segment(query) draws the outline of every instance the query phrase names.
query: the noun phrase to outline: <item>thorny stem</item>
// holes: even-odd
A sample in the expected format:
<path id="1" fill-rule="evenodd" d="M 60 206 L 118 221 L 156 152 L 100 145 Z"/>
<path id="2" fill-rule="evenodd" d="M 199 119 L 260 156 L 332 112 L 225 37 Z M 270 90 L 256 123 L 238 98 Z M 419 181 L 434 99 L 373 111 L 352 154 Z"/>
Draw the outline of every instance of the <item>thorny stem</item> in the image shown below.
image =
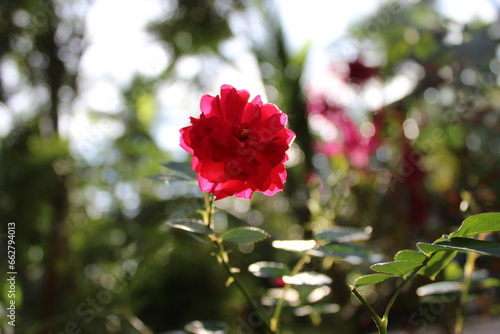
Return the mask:
<path id="1" fill-rule="evenodd" d="M 272 333 L 269 321 L 260 308 L 251 297 L 240 280 L 235 274 L 236 270 L 230 265 L 228 254 L 225 250 L 221 241 L 214 233 L 209 236 L 212 240 L 214 245 L 217 249 L 217 257 L 218 261 L 226 271 L 229 276 L 229 279 L 226 284 L 234 282 L 244 297 L 247 302 L 258 315 L 261 319 L 265 330 Z M 204 199 L 205 209 L 202 213 L 203 219 L 206 225 L 213 228 L 214 199 L 215 200 L 214 196 L 204 192 Z"/>
<path id="2" fill-rule="evenodd" d="M 281 311 L 284 304 L 285 297 L 291 287 L 291 284 L 286 284 L 283 289 L 282 295 L 277 304 L 272 319 L 271 317 L 270 328 L 273 333 L 279 333 L 279 324 Z M 304 254 L 296 264 L 289 275 L 292 276 L 297 275 L 304 266 L 310 259 L 309 255 Z"/>

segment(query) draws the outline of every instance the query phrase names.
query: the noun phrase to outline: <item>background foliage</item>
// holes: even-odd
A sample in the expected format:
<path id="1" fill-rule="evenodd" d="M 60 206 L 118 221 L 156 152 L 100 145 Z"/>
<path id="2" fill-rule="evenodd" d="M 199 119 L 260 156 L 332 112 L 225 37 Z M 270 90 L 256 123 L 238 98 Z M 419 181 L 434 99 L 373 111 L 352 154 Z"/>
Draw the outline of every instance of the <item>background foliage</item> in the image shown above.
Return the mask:
<path id="1" fill-rule="evenodd" d="M 289 178 L 284 192 L 273 197 L 257 196 L 250 202 L 230 199 L 219 202 L 215 220 L 217 233 L 234 226 L 263 226 L 273 237 L 253 246 L 235 245 L 230 255 L 256 299 L 282 283 L 273 279 L 252 277 L 245 268 L 256 261 L 279 261 L 293 266 L 300 256 L 271 247 L 274 239 L 308 239 L 335 226 L 356 227 L 370 234 L 370 239 L 361 243 L 370 249 L 371 258 L 341 261 L 313 258 L 304 269 L 318 270 L 332 278 L 331 293 L 298 312 L 285 306 L 282 332 L 326 333 L 341 327 L 344 333 L 370 332 L 374 329 L 368 314 L 351 296 L 349 285 L 360 275 L 369 273 L 369 263 L 391 258 L 399 249 L 413 249 L 418 241 L 429 242 L 453 230 L 470 214 L 500 210 L 499 61 L 497 54 L 500 24 L 475 21 L 465 24 L 446 19 L 436 10 L 434 1 L 392 1 L 352 28 L 350 35 L 331 46 L 331 68 L 326 70 L 331 80 L 321 87 L 306 79 L 310 49 L 291 52 L 276 8 L 268 1 L 169 1 L 170 15 L 149 24 L 149 35 L 162 44 L 170 59 L 162 73 L 152 76 L 138 75 L 121 90 L 119 111 L 83 110 L 93 126 L 77 140 L 72 137 L 66 120 L 77 117 L 82 87 L 79 64 L 86 48 L 84 22 L 86 1 L 41 1 L 19 0 L 0 3 L 0 112 L 8 115 L 0 133 L 0 219 L 2 226 L 13 220 L 17 227 L 18 305 L 18 333 L 60 333 L 72 322 L 85 333 L 153 333 L 177 329 L 194 320 L 224 320 L 234 331 L 253 332 L 252 314 L 235 288 L 223 286 L 226 276 L 211 255 L 212 246 L 199 242 L 181 231 L 165 230 L 162 224 L 167 219 L 196 218 L 203 202 L 196 185 L 163 181 L 148 176 L 189 169 L 182 163 L 161 167 L 175 155 L 160 148 L 154 128 L 164 114 L 178 111 L 157 109 L 165 87 L 187 88 L 186 98 L 196 101 L 176 108 L 189 108 L 211 87 L 218 71 L 236 65 L 223 49 L 224 43 L 242 35 L 256 64 L 269 99 L 289 115 L 289 127 L 298 134 L 290 155 Z M 418 309 L 416 287 L 429 282 L 420 277 L 393 310 L 392 327 L 414 330 L 423 324 L 414 314 Z M 495 316 L 500 311 L 496 287 L 476 289 L 468 307 L 468 316 Z M 387 281 L 365 292 L 376 308 L 385 304 L 393 285 Z M 423 322 L 449 332 L 454 313 L 450 302 L 440 315 Z M 499 278 L 498 260 L 478 258 L 477 266 L 483 278 Z M 441 278 L 460 277 L 464 259 L 459 255 Z M 186 59 L 196 59 L 201 66 L 192 76 L 182 75 Z M 235 29 L 236 21 L 250 22 L 253 30 Z M 4 313 L 7 296 L 0 294 L 0 313 Z M 198 111 L 184 110 L 177 117 L 187 118 Z"/>

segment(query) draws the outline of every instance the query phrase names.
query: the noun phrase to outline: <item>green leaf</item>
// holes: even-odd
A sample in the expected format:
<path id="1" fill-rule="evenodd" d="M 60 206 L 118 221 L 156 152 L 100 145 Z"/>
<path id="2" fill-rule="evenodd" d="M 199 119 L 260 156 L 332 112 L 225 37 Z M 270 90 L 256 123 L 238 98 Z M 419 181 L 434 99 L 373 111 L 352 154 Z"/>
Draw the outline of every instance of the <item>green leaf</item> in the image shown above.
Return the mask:
<path id="1" fill-rule="evenodd" d="M 500 213 L 483 213 L 481 214 L 474 215 L 465 219 L 459 229 L 449 235 L 449 238 L 463 237 L 486 232 L 491 232 L 500 231 Z"/>
<path id="2" fill-rule="evenodd" d="M 308 250 L 308 254 L 315 256 L 324 257 L 328 256 L 335 257 L 339 257 L 341 258 L 349 256 L 359 256 L 364 257 L 368 255 L 368 249 L 357 245 L 350 244 L 344 243 L 333 242 L 323 245 L 315 249 Z"/>
<path id="3" fill-rule="evenodd" d="M 423 263 L 426 259 L 427 258 L 425 254 L 421 252 L 413 250 L 402 250 L 397 253 L 394 258 L 397 261 L 407 261 Z"/>
<path id="4" fill-rule="evenodd" d="M 481 284 L 483 288 L 496 287 L 500 287 L 500 280 L 495 278 L 489 278 L 482 280 Z"/>
<path id="5" fill-rule="evenodd" d="M 238 243 L 252 243 L 260 241 L 265 239 L 270 236 L 267 232 L 261 229 L 254 227 L 239 227 L 232 229 L 228 230 L 221 235 L 221 240 L 226 241 Z"/>
<path id="6" fill-rule="evenodd" d="M 163 181 L 168 184 L 168 182 L 175 181 L 180 181 L 185 182 L 189 184 L 197 184 L 196 180 L 195 180 L 190 177 L 186 176 L 182 174 L 169 173 L 168 175 L 152 175 L 148 176 L 149 179 Z"/>
<path id="7" fill-rule="evenodd" d="M 194 177 L 195 179 L 194 172 L 192 169 L 191 163 L 187 162 L 167 162 L 162 164 L 163 166 L 169 170 L 175 171 L 181 173 L 188 175 L 193 175 L 193 179 Z"/>
<path id="8" fill-rule="evenodd" d="M 369 240 L 369 234 L 361 230 L 356 229 L 351 227 L 346 227 L 336 226 L 331 229 L 327 231 L 322 232 L 316 235 L 315 239 L 320 241 L 337 242 L 350 242 L 364 240 Z"/>
<path id="9" fill-rule="evenodd" d="M 418 273 L 422 275 L 426 276 L 433 280 L 434 280 L 441 270 L 445 267 L 452 261 L 456 254 L 456 251 L 443 251 L 433 252 L 431 251 L 428 256 L 430 257 L 425 266 Z M 419 244 L 418 242 L 417 247 L 423 251 L 424 246 Z"/>
<path id="10" fill-rule="evenodd" d="M 284 276 L 283 281 L 288 284 L 297 285 L 313 285 L 311 286 L 327 285 L 332 283 L 332 279 L 326 275 L 314 272 L 302 272 L 292 276 Z"/>
<path id="11" fill-rule="evenodd" d="M 451 251 L 451 249 L 446 249 L 435 244 L 437 242 L 446 240 L 448 239 L 441 238 L 432 243 L 418 242 L 417 244 L 417 248 L 427 255 L 428 257 L 439 251 Z"/>
<path id="12" fill-rule="evenodd" d="M 356 279 L 355 284 L 357 287 L 371 284 L 375 284 L 383 281 L 387 279 L 396 277 L 398 277 L 390 274 L 379 273 L 375 273 L 377 274 L 371 274 L 359 277 L 360 278 Z"/>
<path id="13" fill-rule="evenodd" d="M 197 219 L 179 219 L 175 219 L 169 220 L 164 223 L 164 226 L 184 230 L 190 232 L 206 235 L 214 234 L 213 233 L 212 229 L 208 226 L 201 220 Z"/>
<path id="14" fill-rule="evenodd" d="M 427 244 L 423 243 L 425 249 L 432 249 L 435 251 L 447 251 L 454 250 L 462 252 L 475 252 L 484 255 L 496 257 L 500 257 L 500 243 L 496 242 L 487 241 L 479 240 L 468 238 L 451 238 L 447 240 L 443 240 L 433 244 Z"/>
<path id="15" fill-rule="evenodd" d="M 413 270 L 423 264 L 421 262 L 401 261 L 396 261 L 392 262 L 379 263 L 375 264 L 370 267 L 373 271 L 389 274 L 393 274 L 394 275 L 403 277 L 407 275 Z"/>
<path id="16" fill-rule="evenodd" d="M 444 269 L 444 280 L 449 281 L 461 281 L 463 278 L 463 268 L 459 263 L 458 261 L 451 261 Z"/>
<path id="17" fill-rule="evenodd" d="M 165 175 L 155 175 L 150 178 L 157 179 L 167 181 L 196 181 L 196 176 L 193 171 L 190 164 L 188 163 L 170 162 L 161 164 L 166 168 Z"/>
<path id="18" fill-rule="evenodd" d="M 290 269 L 287 265 L 282 263 L 274 262 L 260 261 L 262 262 L 257 262 L 250 265 L 248 269 L 252 274 L 258 277 L 264 277 L 268 278 L 281 277 L 290 273 Z"/>

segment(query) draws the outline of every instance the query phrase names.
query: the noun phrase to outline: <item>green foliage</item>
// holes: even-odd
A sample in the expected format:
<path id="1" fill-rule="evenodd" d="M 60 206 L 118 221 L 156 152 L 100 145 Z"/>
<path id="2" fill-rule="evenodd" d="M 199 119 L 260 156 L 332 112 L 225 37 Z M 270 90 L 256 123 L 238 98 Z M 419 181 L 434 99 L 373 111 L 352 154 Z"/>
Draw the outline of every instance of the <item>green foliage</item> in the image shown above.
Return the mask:
<path id="1" fill-rule="evenodd" d="M 366 240 L 370 238 L 369 234 L 361 230 L 355 228 L 349 227 L 345 227 L 335 226 L 329 230 L 318 233 L 314 238 L 319 241 L 340 242 L 351 242 L 355 241 Z"/>
<path id="2" fill-rule="evenodd" d="M 247 226 L 245 227 L 240 227 L 229 229 L 217 237 L 222 241 L 225 241 L 235 243 L 254 243 L 259 242 L 269 237 L 269 233 L 259 228 Z M 183 219 L 175 219 L 169 220 L 164 223 L 164 226 L 198 234 L 214 237 L 216 237 L 215 233 L 203 220 L 182 218 Z"/>
<path id="3" fill-rule="evenodd" d="M 421 252 L 410 250 L 405 250 L 401 251 L 396 254 L 393 262 L 377 263 L 369 267 L 374 271 L 390 275 L 369 275 L 360 277 L 356 282 L 356 286 L 378 283 L 392 277 L 391 275 L 400 277 L 404 279 L 417 272 L 434 280 L 441 270 L 448 265 L 450 261 L 454 258 L 457 252 L 475 252 L 480 254 L 489 256 L 500 257 L 500 243 L 467 238 L 462 237 L 467 236 L 500 231 L 500 213 L 485 213 L 471 216 L 464 220 L 459 229 L 442 238 L 437 239 L 433 244 L 429 243 L 419 242 L 417 245 Z"/>
<path id="4" fill-rule="evenodd" d="M 223 233 L 220 237 L 222 241 L 225 241 L 237 243 L 252 243 L 262 241 L 270 236 L 268 233 L 261 229 L 254 227 L 240 227 L 238 228 L 230 229 Z"/>
<path id="5" fill-rule="evenodd" d="M 81 6 L 71 2 L 18 0 L 0 3 L 0 117 L 13 119 L 12 126 L 1 124 L 0 143 L 0 226 L 9 220 L 17 222 L 19 276 L 17 283 L 18 332 L 63 332 L 68 321 L 75 321 L 83 332 L 162 332 L 190 324 L 189 331 L 216 329 L 208 323 L 191 322 L 195 319 L 222 319 L 236 332 L 249 311 L 247 299 L 222 284 L 227 277 L 210 255 L 215 249 L 207 240 L 215 235 L 223 239 L 232 263 L 229 269 L 247 286 L 251 301 L 273 289 L 287 289 L 300 296 L 283 302 L 281 332 L 330 333 L 332 328 L 342 328 L 343 333 L 369 332 L 363 314 L 353 311 L 347 282 L 373 264 L 374 273 L 357 278 L 356 287 L 370 285 L 379 307 L 386 300 L 387 288 L 418 274 L 434 280 L 445 278 L 444 285 L 425 285 L 430 298 L 457 288 L 456 281 L 468 277 L 458 260 L 473 253 L 481 256 L 476 265 L 484 275 L 472 278 L 470 300 L 482 293 L 495 297 L 499 283 L 493 276 L 494 257 L 498 257 L 498 213 L 473 214 L 500 210 L 498 111 L 500 104 L 497 23 L 454 23 L 435 10 L 434 1 L 389 2 L 352 29 L 353 34 L 330 47 L 325 58 L 338 60 L 323 75 L 359 55 L 377 66 L 378 74 L 366 89 L 354 85 L 337 97 L 337 86 L 317 87 L 322 81 L 308 73 L 316 48 L 306 45 L 297 51 L 291 49 L 278 11 L 269 2 L 213 1 L 168 1 L 168 14 L 149 26 L 155 46 L 163 47 L 168 60 L 167 69 L 156 77 L 134 77 L 130 82 L 115 84 L 122 103 L 113 113 L 85 109 L 87 83 L 79 61 L 87 46 Z M 233 40 L 250 45 L 243 59 L 257 62 L 269 100 L 288 114 L 291 128 L 296 132 L 285 191 L 271 198 L 255 195 L 250 204 L 229 200 L 221 204 L 214 227 L 196 219 L 202 199 L 190 161 L 161 164 L 172 156 L 157 145 L 158 124 L 196 112 L 201 94 L 211 93 L 225 66 L 238 67 L 227 52 Z M 343 104 L 358 125 L 371 123 L 376 129 L 378 145 L 365 168 L 356 167 L 343 155 L 328 157 L 315 151 L 318 134 L 311 130 L 307 112 L 309 100 L 324 89 L 328 101 Z M 98 306 L 93 319 L 76 314 L 80 304 L 104 292 L 113 294 L 109 304 Z M 407 316 L 416 310 L 410 301 L 394 307 L 394 327 L 408 327 Z M 86 113 L 93 126 L 77 140 L 67 122 Z M 411 83 L 406 94 L 392 96 L 390 87 L 403 77 Z M 367 97 L 381 85 L 386 99 L 375 109 Z M 243 16 L 251 33 L 241 37 L 231 24 Z M 190 76 L 176 75 L 192 60 L 201 68 Z M 418 134 L 409 138 L 404 134 L 408 119 L 418 126 Z M 433 243 L 420 242 L 453 230 L 466 217 L 460 228 Z M 5 284 L 0 295 L 0 308 L 6 307 Z M 159 227 L 187 231 L 176 233 L 159 233 Z M 117 135 L 106 129 L 110 123 L 121 129 Z M 261 241 L 252 252 L 243 243 Z M 277 287 L 285 276 L 293 279 L 283 288 Z M 279 297 L 264 307 L 268 312 L 280 301 Z M 173 87 L 186 96 L 175 96 L 166 88 Z M 326 285 L 294 285 L 299 280 Z M 485 240 L 474 239 L 474 234 L 489 234 Z M 498 300 L 492 300 L 491 313 L 498 307 Z M 379 263 L 380 256 L 397 253 Z M 437 320 L 449 323 L 445 314 Z M 162 105 L 163 99 L 177 105 Z M 322 274 L 334 280 L 332 285 Z"/>
<path id="6" fill-rule="evenodd" d="M 417 251 L 411 250 L 404 250 L 397 252 L 394 258 L 397 261 L 409 261 L 413 262 L 422 263 L 426 260 L 426 258 L 425 254 Z"/>
<path id="7" fill-rule="evenodd" d="M 393 278 L 397 277 L 397 276 L 389 274 L 369 274 L 360 277 L 356 279 L 355 285 L 358 287 L 366 285 L 375 284 L 387 280 L 385 279 Z"/>
<path id="8" fill-rule="evenodd" d="M 380 263 L 375 264 L 370 267 L 372 270 L 377 272 L 395 275 L 396 276 L 405 277 L 409 274 L 415 269 L 423 265 L 421 262 L 399 261 Z"/>
<path id="9" fill-rule="evenodd" d="M 308 251 L 308 253 L 315 256 L 326 257 L 334 257 L 343 258 L 349 256 L 364 256 L 368 255 L 369 250 L 367 248 L 352 244 L 346 243 L 333 242 L 326 244 L 314 249 Z"/>
<path id="10" fill-rule="evenodd" d="M 450 251 L 454 250 L 464 252 L 476 252 L 482 255 L 500 257 L 500 243 L 496 242 L 485 241 L 466 238 L 455 237 L 448 240 L 439 241 L 433 244 L 419 243 L 416 245 L 427 254 L 431 254 L 438 251 Z"/>
<path id="11" fill-rule="evenodd" d="M 291 269 L 285 264 L 276 262 L 266 261 L 261 261 L 251 264 L 248 268 L 249 272 L 258 277 L 273 278 L 286 276 L 284 275 L 289 275 Z"/>
<path id="12" fill-rule="evenodd" d="M 229 9 L 236 9 L 240 4 L 238 0 L 230 1 L 226 9 L 211 5 L 205 1 L 199 0 L 191 0 L 189 1 L 180 1 L 171 20 L 163 20 L 150 25 L 150 31 L 159 36 L 163 41 L 168 41 L 173 48 L 177 56 L 185 54 L 198 54 L 207 50 L 214 52 L 218 51 L 219 44 L 233 35 L 226 18 Z"/>
<path id="13" fill-rule="evenodd" d="M 499 213 L 482 213 L 467 218 L 462 224 L 458 230 L 449 234 L 448 238 L 464 237 L 482 233 L 495 232 L 500 230 L 500 218 Z"/>
<path id="14" fill-rule="evenodd" d="M 170 162 L 161 164 L 165 167 L 167 176 L 177 177 L 179 181 L 187 181 L 196 180 L 196 175 L 195 177 L 194 172 L 191 168 L 191 166 L 189 163 Z"/>
<path id="15" fill-rule="evenodd" d="M 214 233 L 211 228 L 205 224 L 202 220 L 196 219 L 174 219 L 166 222 L 165 221 L 165 225 L 169 227 L 184 230 L 190 232 L 206 235 L 210 235 Z"/>
<path id="16" fill-rule="evenodd" d="M 456 252 L 452 251 L 448 252 L 437 252 L 432 254 L 432 256 L 428 257 L 427 263 L 424 267 L 420 269 L 419 274 L 426 276 L 433 280 L 436 279 L 437 275 L 455 258 Z"/>

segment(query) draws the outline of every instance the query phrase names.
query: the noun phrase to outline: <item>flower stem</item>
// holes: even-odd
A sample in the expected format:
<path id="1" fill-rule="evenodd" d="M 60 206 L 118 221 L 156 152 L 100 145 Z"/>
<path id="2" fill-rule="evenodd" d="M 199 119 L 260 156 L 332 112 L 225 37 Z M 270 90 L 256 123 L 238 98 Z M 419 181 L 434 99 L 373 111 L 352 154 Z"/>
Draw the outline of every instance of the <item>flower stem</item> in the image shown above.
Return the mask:
<path id="1" fill-rule="evenodd" d="M 229 276 L 227 283 L 227 285 L 234 282 L 250 306 L 262 320 L 262 327 L 268 332 L 272 333 L 269 321 L 260 308 L 251 297 L 240 280 L 235 274 L 235 270 L 230 264 L 228 254 L 225 250 L 221 240 L 214 234 L 211 234 L 210 237 L 217 251 L 217 259 Z M 204 199 L 205 209 L 202 213 L 203 220 L 207 226 L 213 228 L 214 203 L 215 199 L 213 195 L 204 192 Z"/>
<path id="2" fill-rule="evenodd" d="M 475 268 L 475 264 L 478 254 L 474 252 L 467 252 L 467 256 L 466 261 L 464 268 L 464 280 L 461 293 L 459 305 L 458 305 L 456 314 L 455 331 L 456 334 L 461 334 L 463 333 L 465 317 L 465 305 L 467 301 L 472 281 L 472 275 Z M 478 236 L 478 240 L 484 240 L 487 234 L 488 233 L 483 233 Z"/>
<path id="3" fill-rule="evenodd" d="M 202 212 L 203 220 L 208 227 L 213 228 L 213 224 L 214 204 L 215 199 L 213 195 L 208 193 L 204 192 L 204 200 L 205 210 Z"/>
<path id="4" fill-rule="evenodd" d="M 379 331 L 379 334 L 387 334 L 388 319 L 390 311 L 395 302 L 395 301 L 408 282 L 418 273 L 420 269 L 426 265 L 430 258 L 428 257 L 420 266 L 416 267 L 413 271 L 403 278 L 400 284 L 392 295 L 386 307 L 384 314 L 382 318 L 377 314 L 371 306 L 356 289 L 352 286 L 352 291 L 358 299 L 368 311 L 371 315 Z"/>
<path id="5" fill-rule="evenodd" d="M 415 276 L 422 266 L 420 266 L 415 269 L 409 274 L 405 277 L 403 279 L 401 283 L 393 294 L 387 305 L 384 315 L 382 319 L 385 319 L 386 322 L 388 322 L 388 316 L 391 309 L 395 301 L 408 282 Z"/>
<path id="6" fill-rule="evenodd" d="M 218 257 L 219 261 L 222 265 L 231 279 L 227 282 L 234 282 L 240 291 L 243 295 L 246 301 L 262 320 L 263 326 L 268 332 L 274 332 L 270 329 L 270 325 L 269 321 L 260 308 L 251 297 L 238 277 L 236 276 L 234 271 L 229 262 L 228 255 L 224 248 L 222 243 L 220 240 L 214 239 L 214 244 L 218 250 Z"/>
<path id="7" fill-rule="evenodd" d="M 277 304 L 272 318 L 270 322 L 270 328 L 273 333 L 279 333 L 279 324 L 281 311 L 284 304 L 285 297 L 291 287 L 291 284 L 286 284 L 283 289 L 282 295 Z M 309 255 L 304 254 L 296 264 L 289 275 L 292 276 L 297 275 L 303 267 L 310 259 Z"/>
<path id="8" fill-rule="evenodd" d="M 356 297 L 370 314 L 376 325 L 378 329 L 379 334 L 387 334 L 387 318 L 383 319 L 379 316 L 373 308 L 366 300 L 356 289 L 356 288 L 352 286 L 351 288 L 353 293 Z"/>
<path id="9" fill-rule="evenodd" d="M 471 252 L 467 252 L 467 258 L 466 263 L 464 269 L 464 279 L 461 293 L 460 300 L 456 313 L 455 332 L 457 334 L 461 334 L 463 333 L 465 314 L 464 316 L 465 310 L 465 305 L 467 301 L 469 293 L 468 293 L 471 285 L 472 277 L 472 273 L 474 269 L 475 262 L 477 258 L 477 253 Z"/>

